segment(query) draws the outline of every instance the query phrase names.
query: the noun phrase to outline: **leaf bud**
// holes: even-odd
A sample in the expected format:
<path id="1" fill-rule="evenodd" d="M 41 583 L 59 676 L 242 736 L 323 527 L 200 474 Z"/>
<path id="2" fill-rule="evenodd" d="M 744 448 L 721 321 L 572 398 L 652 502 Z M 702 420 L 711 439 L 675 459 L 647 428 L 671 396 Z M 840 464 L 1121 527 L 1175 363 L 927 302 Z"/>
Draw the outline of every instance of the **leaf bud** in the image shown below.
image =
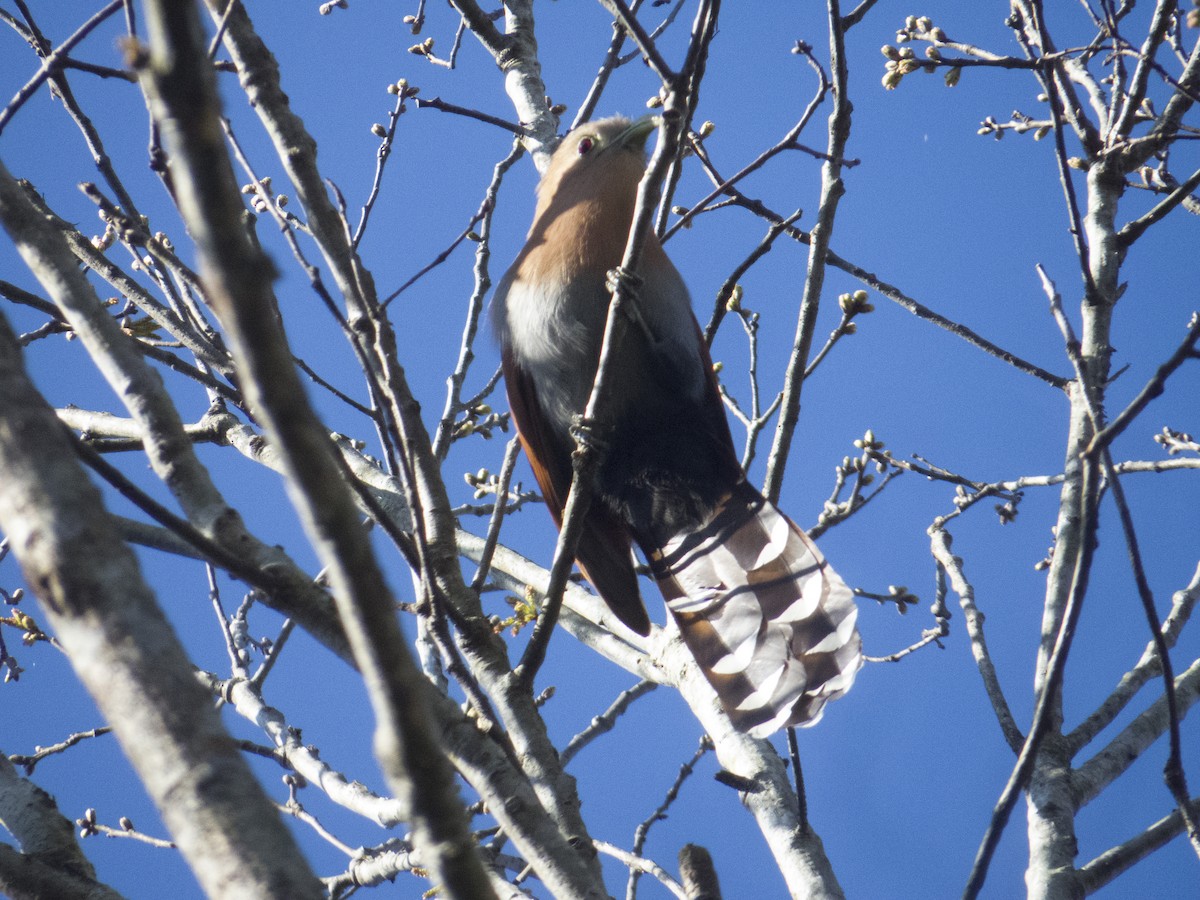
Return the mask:
<path id="1" fill-rule="evenodd" d="M 726 303 L 726 309 L 730 312 L 738 312 L 741 308 L 741 302 L 744 295 L 744 290 L 740 284 L 735 284 Z"/>

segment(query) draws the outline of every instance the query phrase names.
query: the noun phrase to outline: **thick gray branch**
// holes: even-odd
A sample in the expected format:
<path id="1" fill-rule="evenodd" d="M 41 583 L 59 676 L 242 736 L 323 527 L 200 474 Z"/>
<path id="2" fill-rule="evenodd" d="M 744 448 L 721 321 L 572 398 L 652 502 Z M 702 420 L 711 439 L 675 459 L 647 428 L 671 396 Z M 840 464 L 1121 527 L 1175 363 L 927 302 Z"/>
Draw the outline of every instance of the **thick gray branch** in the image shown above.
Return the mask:
<path id="1" fill-rule="evenodd" d="M 109 722 L 208 896 L 228 898 L 318 898 L 324 895 L 285 827 L 223 728 L 207 696 L 192 676 L 190 662 L 144 581 L 132 552 L 121 542 L 96 490 L 82 473 L 65 429 L 25 376 L 16 341 L 5 321 L 0 320 L 0 471 L 0 528 L 7 532 L 26 579 L 40 599 L 73 667 Z M 0 189 L 0 216 L 6 219 L 12 192 Z"/>
<path id="2" fill-rule="evenodd" d="M 494 896 L 475 849 L 444 758 L 428 726 L 430 718 L 419 692 L 420 676 L 400 632 L 391 596 L 363 531 L 334 448 L 309 405 L 281 329 L 269 280 L 271 267 L 242 226 L 243 205 L 221 136 L 217 96 L 196 10 L 162 2 L 148 2 L 147 17 L 152 41 L 148 75 L 142 82 L 172 158 L 177 200 L 197 246 L 210 298 L 230 336 L 249 400 L 283 457 L 292 500 L 320 557 L 328 568 L 342 622 L 366 682 L 376 716 L 375 749 L 396 796 L 412 810 L 415 841 L 438 882 L 453 899 Z"/>
<path id="3" fill-rule="evenodd" d="M 17 858 L 0 860 L 0 892 L 6 892 L 15 897 L 33 895 L 31 882 L 21 877 L 21 870 L 26 868 L 28 876 L 44 867 L 73 884 L 68 897 L 84 893 L 81 888 L 87 886 L 90 894 L 99 900 L 115 900 L 119 895 L 97 882 L 94 868 L 79 846 L 72 822 L 60 813 L 54 798 L 28 779 L 22 776 L 4 753 L 0 750 L 0 822 L 19 842 L 21 851 Z"/>
<path id="4" fill-rule="evenodd" d="M 1072 778 L 1079 805 L 1083 806 L 1095 798 L 1131 765 L 1166 732 L 1169 724 L 1165 700 L 1161 697 L 1117 734 L 1109 744 L 1076 770 Z M 1175 679 L 1176 701 L 1181 720 L 1200 697 L 1200 658 Z"/>

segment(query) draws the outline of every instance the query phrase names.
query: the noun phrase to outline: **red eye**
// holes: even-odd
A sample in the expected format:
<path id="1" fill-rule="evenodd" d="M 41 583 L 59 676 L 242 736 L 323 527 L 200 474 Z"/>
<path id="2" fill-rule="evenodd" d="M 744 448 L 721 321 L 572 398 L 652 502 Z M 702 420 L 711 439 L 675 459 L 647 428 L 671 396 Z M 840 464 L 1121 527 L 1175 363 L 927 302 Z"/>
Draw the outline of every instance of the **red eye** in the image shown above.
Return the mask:
<path id="1" fill-rule="evenodd" d="M 582 137 L 578 143 L 577 150 L 580 156 L 586 155 L 588 153 L 593 149 L 595 141 L 589 137 Z"/>

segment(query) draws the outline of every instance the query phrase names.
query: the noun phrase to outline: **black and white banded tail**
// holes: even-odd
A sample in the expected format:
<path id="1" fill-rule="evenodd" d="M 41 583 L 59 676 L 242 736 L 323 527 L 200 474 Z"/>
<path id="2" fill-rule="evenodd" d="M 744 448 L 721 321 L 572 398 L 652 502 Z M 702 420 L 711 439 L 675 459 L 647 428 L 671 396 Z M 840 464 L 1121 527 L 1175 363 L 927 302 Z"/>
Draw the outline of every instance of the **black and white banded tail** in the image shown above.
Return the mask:
<path id="1" fill-rule="evenodd" d="M 704 527 L 672 537 L 651 559 L 651 569 L 687 644 L 737 729 L 761 738 L 785 726 L 811 726 L 821 718 L 826 703 L 848 692 L 862 663 L 861 640 L 855 626 L 857 611 L 852 592 L 805 534 L 746 481 L 741 481 Z"/>

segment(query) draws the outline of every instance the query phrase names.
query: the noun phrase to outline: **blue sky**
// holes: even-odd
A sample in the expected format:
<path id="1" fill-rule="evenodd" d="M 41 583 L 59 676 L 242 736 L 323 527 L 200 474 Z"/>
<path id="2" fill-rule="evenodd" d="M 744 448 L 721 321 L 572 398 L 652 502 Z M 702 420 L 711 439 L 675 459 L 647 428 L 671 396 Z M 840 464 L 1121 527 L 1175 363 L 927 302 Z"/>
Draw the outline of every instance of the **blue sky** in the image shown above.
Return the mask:
<path id="1" fill-rule="evenodd" d="M 1057 283 L 1069 312 L 1079 307 L 1080 283 L 1050 141 L 977 136 L 981 118 L 1044 113 L 1033 78 L 1024 73 L 972 69 L 950 90 L 939 77 L 913 74 L 894 92 L 883 91 L 880 49 L 910 12 L 928 15 L 951 35 L 1005 54 L 1019 52 L 1004 24 L 1008 3 L 926 2 L 920 10 L 883 0 L 848 40 L 854 125 L 848 153 L 862 162 L 850 170 L 832 244 L 837 252 L 941 313 L 1055 374 L 1071 371 L 1033 267 L 1040 262 Z M 812 819 L 849 898 L 956 897 L 1013 760 L 987 707 L 955 597 L 949 638 L 894 665 L 869 665 L 817 728 L 799 732 Z M 809 379 L 781 506 L 803 526 L 814 525 L 840 460 L 869 427 L 898 458 L 915 454 L 983 482 L 1061 471 L 1067 407 L 1063 395 L 874 295 L 875 309 Z M 453 73 L 405 52 L 415 40 L 401 21 L 410 5 L 359 0 L 323 18 L 314 4 L 259 0 L 247 8 L 282 66 L 285 89 L 319 143 L 321 168 L 357 211 L 370 188 L 377 142 L 369 130 L 393 105 L 385 84 L 405 77 L 428 96 L 514 118 L 492 59 L 467 35 Z M 409 107 L 362 250 L 382 295 L 391 292 L 447 246 L 470 220 L 511 137 L 482 123 Z M 789 48 L 800 38 L 826 53 L 822 4 L 760 3 L 751 9 L 726 3 L 697 116 L 717 126 L 705 145 L 722 172 L 734 172 L 789 129 L 814 91 L 813 73 Z M 823 536 L 821 548 L 850 584 L 872 591 L 903 584 L 923 599 L 907 616 L 863 600 L 859 619 L 867 654 L 886 655 L 916 640 L 930 622 L 934 569 L 925 528 L 952 509 L 953 488 L 906 474 L 857 516 Z M 1015 522 L 1002 527 L 986 503 L 950 527 L 984 613 L 996 665 L 1019 725 L 1027 726 L 1044 579 L 1034 568 L 1050 544 L 1057 494 L 1044 487 L 1028 491 Z M 614 732 L 584 750 L 573 763 L 594 837 L 629 846 L 635 826 L 656 807 L 702 734 L 679 697 L 662 688 L 637 703 Z M 1112 386 L 1110 413 L 1125 405 L 1180 340 L 1196 301 L 1196 219 L 1179 212 L 1132 250 L 1123 273 L 1130 286 L 1116 312 L 1114 368 L 1130 367 Z M 267 695 L 338 770 L 384 790 L 370 752 L 368 705 L 354 674 L 314 643 L 298 635 L 268 683 Z M 699 842 L 713 852 L 727 897 L 782 897 L 783 883 L 737 794 L 711 779 L 717 766 L 709 753 L 648 841 L 645 852 L 671 870 L 681 844 Z M 1146 630 L 1118 531 L 1103 531 L 1093 585 L 1066 677 L 1068 723 L 1088 714 L 1143 651 Z M 467 245 L 391 306 L 403 363 L 431 428 L 440 412 L 473 280 Z M 30 179 L 59 213 L 93 234 L 99 220 L 75 184 L 98 177 L 74 126 L 43 90 L 0 136 L 0 157 L 13 174 Z M 0 686 L 0 749 L 21 754 L 101 723 L 61 656 L 44 646 L 13 649 L 26 670 L 19 683 Z M 1195 473 L 1126 478 L 1159 611 L 1192 576 L 1200 551 Z M 145 832 L 163 831 L 111 736 L 41 763 L 35 777 L 73 818 L 92 805 L 107 825 L 126 814 Z M 71 81 L 135 198 L 181 249 L 186 238 L 145 158 L 146 116 L 136 87 L 75 74 Z M 539 48 L 547 89 L 571 119 L 593 78 L 611 34 L 599 4 L 558 2 L 538 5 Z M 560 747 L 633 681 L 631 677 L 560 633 L 539 682 L 558 688 L 545 716 Z M 277 292 L 293 348 L 339 388 L 364 398 L 352 355 L 264 220 L 259 232 L 282 272 Z M 701 322 L 726 276 L 764 236 L 765 225 L 738 211 L 705 214 L 666 247 L 689 284 Z M 1159 773 L 1167 750 L 1160 744 L 1078 818 L 1081 863 L 1171 810 Z M 806 249 L 783 241 L 743 282 L 746 305 L 762 314 L 761 375 L 765 391 L 775 391 L 791 341 Z M 227 450 L 201 447 L 201 455 L 255 532 L 317 570 L 277 479 Z M 227 662 L 200 565 L 139 552 L 150 581 L 200 667 L 220 672 Z M 198 888 L 175 853 L 93 837 L 84 843 L 102 879 L 131 897 L 198 896 Z M 31 345 L 27 364 L 50 402 L 121 411 L 78 345 L 55 339 Z M 1117 459 L 1162 459 L 1151 435 L 1165 425 L 1195 433 L 1200 366 L 1192 363 L 1114 449 Z M 819 163 L 795 152 L 750 178 L 744 191 L 811 227 L 819 195 Z M 1103 891 L 1104 899 L 1183 895 L 1196 881 L 1196 860 L 1178 840 Z M 530 219 L 536 174 L 526 158 L 507 175 L 493 226 L 491 276 L 496 281 L 520 246 Z M 984 895 L 1001 899 L 1022 894 L 1025 848 L 1023 802 L 1007 830 Z M 656 87 L 649 69 L 635 62 L 617 72 L 598 112 L 640 114 Z M 499 468 L 503 440 L 458 444 L 444 470 L 455 503 L 472 499 L 460 473 Z M 227 112 L 260 174 L 282 175 L 230 75 L 226 77 Z M 509 523 L 505 542 L 548 565 L 554 533 L 543 510 L 530 506 Z M 345 843 L 371 845 L 389 836 L 329 805 L 311 788 L 301 798 Z M 730 390 L 745 399 L 745 337 L 729 320 L 713 346 Z M 0 30 L 0 96 L 11 96 L 36 67 L 12 30 Z M 46 34 L 61 40 L 99 3 L 31 3 Z M 1047 4 L 1062 47 L 1089 39 L 1079 3 Z M 331 428 L 370 441 L 367 422 L 319 391 L 312 392 Z M 830 269 L 816 337 L 821 341 L 838 322 L 836 295 L 862 285 Z M 86 41 L 79 58 L 117 66 L 115 19 Z M 425 32 L 446 55 L 457 19 L 443 4 L 431 4 Z M 297 826 L 319 875 L 341 870 L 340 854 Z M 0 278 L 36 288 L 6 241 L 0 241 Z M 499 361 L 485 335 L 467 389 L 481 387 Z M 203 414 L 203 393 L 173 381 L 184 420 Z M 679 186 L 676 202 L 688 205 L 708 191 L 695 166 Z M 1195 791 L 1200 730 L 1185 723 L 1185 756 Z M 1186 633 L 1173 655 L 1179 671 L 1200 655 L 1200 638 Z M 152 494 L 167 499 L 141 460 L 119 460 Z M 1181 178 L 1197 166 L 1194 144 L 1181 145 L 1171 167 Z M 400 560 L 389 560 L 392 585 L 402 599 L 412 590 Z M 382 895 L 416 898 L 427 885 L 410 877 Z M 37 316 L 3 305 L 18 331 L 36 326 Z M 824 110 L 800 140 L 824 146 Z M 252 621 L 261 634 L 275 634 L 279 618 L 264 610 Z M 1132 190 L 1122 204 L 1122 221 L 1149 204 Z M 20 583 L 12 559 L 0 564 L 0 587 Z M 227 610 L 242 597 L 238 584 L 221 576 Z M 281 770 L 255 762 L 276 798 Z M 623 896 L 623 875 L 609 866 L 609 892 Z M 1102 743 L 1150 701 L 1139 697 Z M 253 728 L 229 716 L 236 735 L 261 741 Z M 668 896 L 644 877 L 639 897 Z M 646 586 L 652 618 L 664 615 L 652 587 Z M 494 594 L 484 602 L 497 615 L 508 609 Z M 769 441 L 749 474 L 759 481 Z M 677 61 L 682 32 L 664 48 Z"/>

